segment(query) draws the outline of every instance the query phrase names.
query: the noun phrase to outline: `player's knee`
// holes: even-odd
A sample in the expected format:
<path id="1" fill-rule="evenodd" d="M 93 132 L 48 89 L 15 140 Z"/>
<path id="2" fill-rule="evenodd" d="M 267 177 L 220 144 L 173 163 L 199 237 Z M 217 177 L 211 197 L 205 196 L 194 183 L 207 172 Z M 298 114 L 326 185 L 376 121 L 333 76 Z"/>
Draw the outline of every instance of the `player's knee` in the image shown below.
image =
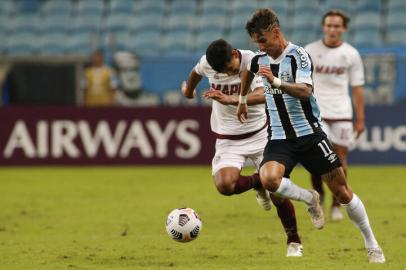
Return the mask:
<path id="1" fill-rule="evenodd" d="M 217 177 L 215 180 L 216 187 L 219 193 L 226 196 L 229 196 L 234 194 L 235 181 L 231 178 L 233 177 L 229 177 L 225 176 L 227 177 Z"/>
<path id="2" fill-rule="evenodd" d="M 261 170 L 260 176 L 261 182 L 264 188 L 273 192 L 277 190 L 279 186 L 281 179 L 281 178 L 278 174 L 264 170 Z"/>

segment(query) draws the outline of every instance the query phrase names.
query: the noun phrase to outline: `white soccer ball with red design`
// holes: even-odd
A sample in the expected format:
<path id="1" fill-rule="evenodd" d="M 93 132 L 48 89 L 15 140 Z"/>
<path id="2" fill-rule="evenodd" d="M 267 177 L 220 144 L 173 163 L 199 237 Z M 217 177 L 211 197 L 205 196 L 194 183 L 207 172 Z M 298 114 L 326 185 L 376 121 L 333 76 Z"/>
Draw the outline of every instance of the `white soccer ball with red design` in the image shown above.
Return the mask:
<path id="1" fill-rule="evenodd" d="M 166 229 L 169 236 L 173 239 L 179 242 L 188 242 L 193 240 L 197 238 L 201 232 L 202 226 L 202 222 L 199 216 L 193 209 L 189 208 L 179 208 L 173 210 L 168 216 L 166 224 Z"/>

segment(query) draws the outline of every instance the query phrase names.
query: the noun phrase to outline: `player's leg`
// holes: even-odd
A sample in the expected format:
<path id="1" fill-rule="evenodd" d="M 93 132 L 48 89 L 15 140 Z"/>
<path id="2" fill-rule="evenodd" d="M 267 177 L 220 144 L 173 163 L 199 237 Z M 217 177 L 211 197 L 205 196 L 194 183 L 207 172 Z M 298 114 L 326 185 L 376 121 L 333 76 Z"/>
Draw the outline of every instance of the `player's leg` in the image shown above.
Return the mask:
<path id="1" fill-rule="evenodd" d="M 260 171 L 260 177 L 262 185 L 268 190 L 279 196 L 294 200 L 303 201 L 308 205 L 314 227 L 321 229 L 324 224 L 324 218 L 322 209 L 319 203 L 319 196 L 317 192 L 304 189 L 294 184 L 288 177 L 291 171 L 297 163 L 297 160 L 290 144 L 284 140 L 280 140 L 276 141 L 269 141 L 264 151 L 264 159 Z"/>
<path id="2" fill-rule="evenodd" d="M 311 183 L 314 190 L 315 190 L 319 193 L 320 197 L 320 201 L 322 205 L 324 205 L 325 193 L 323 186 L 323 182 L 321 176 L 312 174 L 310 174 L 311 179 Z"/>
<path id="3" fill-rule="evenodd" d="M 333 149 L 332 145 L 324 134 L 320 134 L 314 137 L 316 138 L 307 151 L 303 152 L 300 161 L 306 169 L 312 173 L 322 175 L 322 177 L 335 197 L 345 206 L 349 217 L 360 230 L 364 238 L 370 262 L 384 262 L 385 259 L 381 250 L 373 234 L 365 208 L 362 202 L 352 191 L 346 182 L 345 175 L 339 160 Z"/>
<path id="4" fill-rule="evenodd" d="M 312 174 L 310 174 L 311 182 L 313 189 L 317 191 L 318 192 L 320 196 L 320 199 L 321 205 L 325 206 L 324 205 L 325 197 L 325 192 L 323 187 L 323 183 L 322 179 L 320 175 Z M 328 137 L 330 137 L 331 129 L 331 124 L 323 120 L 322 119 L 321 125 L 323 130 L 327 136 Z"/>
<path id="5" fill-rule="evenodd" d="M 348 216 L 360 231 L 364 239 L 364 243 L 368 253 L 369 261 L 373 263 L 381 263 L 385 262 L 385 258 L 381 249 L 373 233 L 365 207 L 359 197 L 351 190 L 346 181 L 343 169 L 341 167 L 333 170 L 323 175 L 323 178 L 326 182 L 328 186 L 338 200 L 345 206 Z"/>
<path id="6" fill-rule="evenodd" d="M 346 174 L 348 155 L 348 150 L 353 140 L 353 125 L 351 121 L 338 121 L 330 123 L 330 133 L 328 136 L 335 152 L 340 160 L 345 174 Z M 331 215 L 331 219 L 334 221 L 340 220 L 345 216 L 339 211 L 340 204 L 338 200 L 335 196 L 332 196 Z"/>
<path id="7" fill-rule="evenodd" d="M 347 161 L 348 153 L 348 148 L 345 146 L 332 143 L 333 148 L 334 150 L 341 162 L 345 176 L 346 176 Z M 330 212 L 331 220 L 336 221 L 338 221 L 344 218 L 343 214 L 340 211 L 339 206 L 340 208 L 340 203 L 338 199 L 333 194 L 332 197 L 331 214 Z"/>
<path id="8" fill-rule="evenodd" d="M 289 199 L 280 197 L 273 194 L 271 194 L 272 203 L 274 204 L 277 210 L 278 216 L 280 219 L 286 233 L 287 237 L 287 252 L 286 257 L 301 257 L 303 254 L 303 248 L 300 237 L 298 231 L 294 205 L 292 203 Z"/>
<path id="9" fill-rule="evenodd" d="M 217 190 L 222 194 L 227 196 L 235 194 L 239 194 L 251 189 L 260 189 L 262 188 L 258 173 L 246 176 L 241 175 L 241 169 L 246 160 L 246 156 L 244 154 L 244 149 L 241 149 L 241 145 L 245 142 L 228 140 L 216 140 L 216 152 L 212 162 L 212 173 Z"/>
<path id="10" fill-rule="evenodd" d="M 216 187 L 220 194 L 227 195 L 227 196 L 235 194 L 239 194 L 251 189 L 260 189 L 262 186 L 259 177 L 258 173 L 248 176 L 244 176 L 240 174 L 240 168 L 232 167 L 224 167 L 215 173 L 214 178 Z"/>
<path id="11" fill-rule="evenodd" d="M 268 190 L 265 190 L 269 195 L 272 202 L 275 206 L 279 217 L 283 226 L 287 236 L 287 257 L 301 257 L 303 253 L 303 249 L 300 237 L 298 233 L 296 217 L 295 213 L 295 209 L 293 205 L 289 199 L 284 198 L 276 196 L 268 192 Z M 261 163 L 263 159 L 263 149 L 251 157 L 250 158 L 259 172 Z M 265 135 L 264 148 L 267 142 L 267 139 Z"/>

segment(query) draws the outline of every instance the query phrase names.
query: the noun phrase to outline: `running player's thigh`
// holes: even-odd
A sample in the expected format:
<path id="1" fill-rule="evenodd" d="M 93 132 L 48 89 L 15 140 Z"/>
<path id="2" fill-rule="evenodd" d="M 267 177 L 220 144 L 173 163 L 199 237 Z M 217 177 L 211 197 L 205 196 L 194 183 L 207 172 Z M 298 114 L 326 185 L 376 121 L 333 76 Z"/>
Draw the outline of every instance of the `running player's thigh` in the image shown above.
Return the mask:
<path id="1" fill-rule="evenodd" d="M 262 163 L 261 164 L 261 170 L 263 173 L 267 172 L 268 177 L 289 177 L 291 172 L 297 163 L 297 159 L 296 155 L 292 149 L 292 146 L 290 142 L 286 140 L 269 140 L 264 150 Z"/>
<path id="2" fill-rule="evenodd" d="M 246 157 L 243 152 L 240 148 L 234 141 L 230 140 L 222 140 L 218 139 L 216 142 L 216 152 L 213 158 L 212 163 L 212 174 L 213 176 L 220 170 L 227 167 L 236 168 L 239 172 L 246 161 Z"/>
<path id="3" fill-rule="evenodd" d="M 339 158 L 344 168 L 348 167 L 347 166 L 348 150 L 348 148 L 347 147 L 340 145 L 339 145 L 332 143 L 333 147 L 335 152 Z"/>
<path id="4" fill-rule="evenodd" d="M 303 139 L 302 143 L 305 150 L 299 152 L 299 159 L 303 166 L 311 173 L 315 175 L 322 175 L 327 173 L 341 166 L 340 160 L 334 151 L 331 144 L 327 138 L 324 133 L 320 134 L 314 134 L 307 138 L 305 142 Z"/>

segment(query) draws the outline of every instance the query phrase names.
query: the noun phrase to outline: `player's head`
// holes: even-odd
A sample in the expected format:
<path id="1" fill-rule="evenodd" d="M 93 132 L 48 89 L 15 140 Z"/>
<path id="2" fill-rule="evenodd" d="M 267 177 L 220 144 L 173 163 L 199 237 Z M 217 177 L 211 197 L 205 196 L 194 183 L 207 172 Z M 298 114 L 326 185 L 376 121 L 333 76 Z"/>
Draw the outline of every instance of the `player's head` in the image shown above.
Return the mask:
<path id="1" fill-rule="evenodd" d="M 208 47 L 206 51 L 206 58 L 210 66 L 216 71 L 220 73 L 225 73 L 229 75 L 234 75 L 239 73 L 240 65 L 240 59 L 239 52 L 235 49 L 233 49 L 231 45 L 223 39 L 219 39 L 212 42 Z"/>
<path id="2" fill-rule="evenodd" d="M 270 55 L 274 54 L 276 51 L 280 51 L 282 45 L 285 41 L 280 26 L 278 18 L 275 12 L 271 9 L 259 9 L 255 11 L 255 12 L 247 22 L 245 27 L 252 40 L 258 45 L 259 49 L 265 52 Z"/>
<path id="3" fill-rule="evenodd" d="M 332 44 L 341 42 L 342 34 L 347 31 L 348 25 L 350 20 L 348 16 L 343 12 L 339 10 L 331 10 L 326 12 L 323 16 L 322 20 L 322 24 L 324 35 L 324 39 L 326 43 L 332 43 Z"/>

